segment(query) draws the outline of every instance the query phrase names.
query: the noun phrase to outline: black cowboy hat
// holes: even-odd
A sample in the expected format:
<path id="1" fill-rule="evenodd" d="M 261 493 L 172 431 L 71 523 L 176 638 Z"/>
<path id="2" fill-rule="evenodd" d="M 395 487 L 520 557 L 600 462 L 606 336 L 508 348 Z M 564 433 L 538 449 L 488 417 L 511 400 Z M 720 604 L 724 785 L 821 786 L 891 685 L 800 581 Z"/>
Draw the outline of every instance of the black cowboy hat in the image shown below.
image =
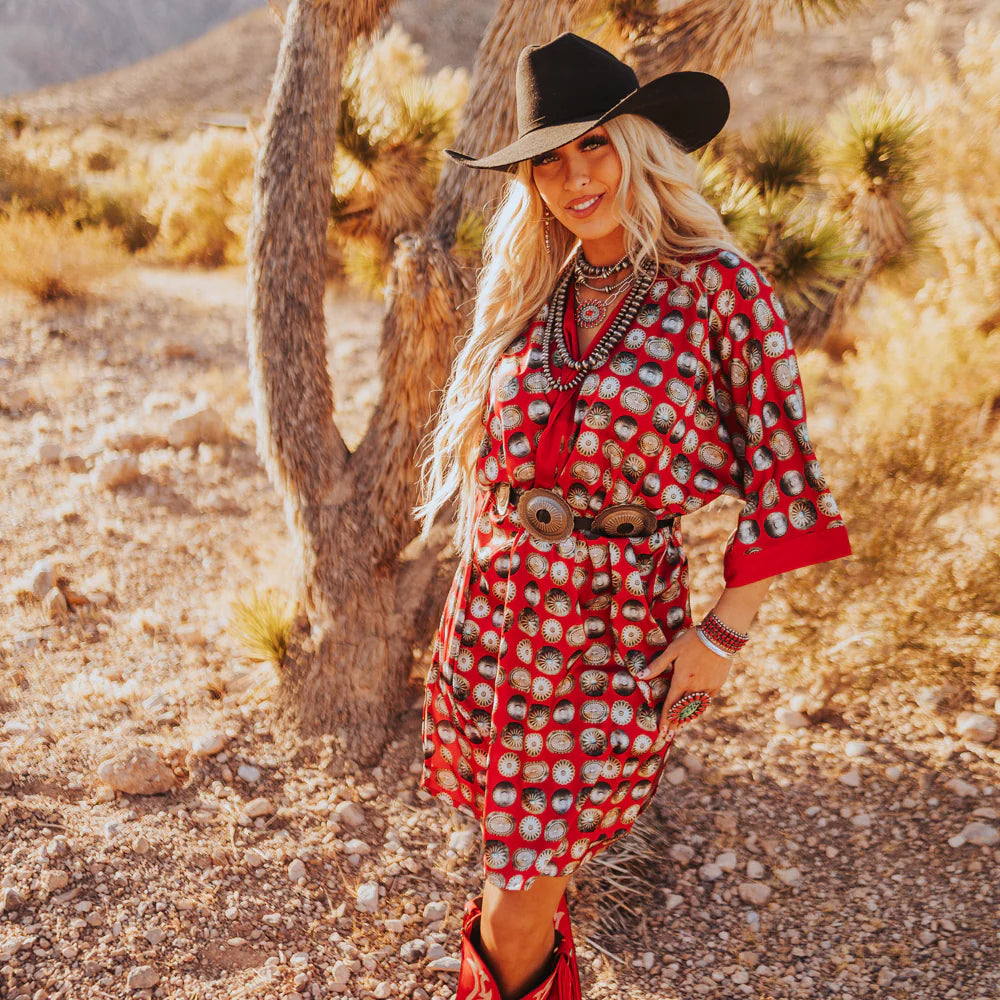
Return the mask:
<path id="1" fill-rule="evenodd" d="M 515 73 L 518 139 L 492 154 L 478 158 L 449 148 L 444 151 L 453 159 L 469 167 L 507 170 L 520 161 L 562 146 L 612 118 L 627 113 L 642 115 L 655 123 L 689 152 L 699 148 L 719 133 L 727 120 L 730 104 L 727 90 L 721 80 L 709 74 L 692 71 L 673 72 L 659 77 L 640 87 L 635 72 L 605 49 L 573 33 L 565 32 L 546 44 L 525 46 L 520 52 Z"/>

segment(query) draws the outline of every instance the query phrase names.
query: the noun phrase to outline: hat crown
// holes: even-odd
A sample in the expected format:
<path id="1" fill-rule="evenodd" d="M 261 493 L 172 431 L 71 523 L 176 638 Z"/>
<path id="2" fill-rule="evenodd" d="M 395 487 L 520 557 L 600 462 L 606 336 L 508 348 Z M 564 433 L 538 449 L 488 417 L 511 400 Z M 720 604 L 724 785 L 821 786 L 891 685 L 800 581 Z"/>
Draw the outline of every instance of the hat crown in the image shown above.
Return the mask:
<path id="1" fill-rule="evenodd" d="M 634 70 L 611 53 L 592 42 L 568 31 L 545 44 L 524 46 L 518 55 L 515 77 L 517 140 L 486 156 L 479 157 L 453 149 L 444 150 L 449 157 L 470 167 L 508 170 L 547 151 L 555 150 L 581 137 L 592 128 L 621 115 L 637 115 L 655 124 L 685 151 L 692 152 L 710 141 L 722 128 L 729 114 L 729 96 L 721 79 L 699 71 L 678 71 L 664 74 L 640 86 Z"/>
<path id="2" fill-rule="evenodd" d="M 539 128 L 599 117 L 638 88 L 638 78 L 633 70 L 600 46 L 571 32 L 565 32 L 546 44 L 526 46 L 519 55 L 515 81 L 518 133 L 519 139 Z"/>

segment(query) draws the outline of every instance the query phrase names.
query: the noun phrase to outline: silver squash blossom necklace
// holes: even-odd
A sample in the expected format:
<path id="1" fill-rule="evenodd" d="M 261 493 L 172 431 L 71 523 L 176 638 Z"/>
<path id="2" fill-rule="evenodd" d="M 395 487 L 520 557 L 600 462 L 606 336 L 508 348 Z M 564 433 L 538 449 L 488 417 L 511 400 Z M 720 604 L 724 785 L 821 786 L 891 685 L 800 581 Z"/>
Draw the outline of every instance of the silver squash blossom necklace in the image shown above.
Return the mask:
<path id="1" fill-rule="evenodd" d="M 603 325 L 611 308 L 623 290 L 627 288 L 635 279 L 634 272 L 630 272 L 626 277 L 617 282 L 607 286 L 595 286 L 584 278 L 575 277 L 575 314 L 578 327 L 591 328 Z M 605 294 L 608 298 L 600 299 L 583 299 L 580 293 L 582 287 Z"/>
<path id="2" fill-rule="evenodd" d="M 635 280 L 613 323 L 583 359 L 572 358 L 565 342 L 565 332 L 556 340 L 556 323 L 562 326 L 569 286 L 576 272 L 575 266 L 568 266 L 559 280 L 549 307 L 542 336 L 542 361 L 543 375 L 548 389 L 562 391 L 574 388 L 593 370 L 606 363 L 612 351 L 623 338 L 655 278 L 656 268 L 648 265 L 642 269 L 640 277 Z M 553 343 L 556 363 L 574 369 L 574 374 L 566 381 L 560 380 L 552 371 Z M 619 263 L 606 269 L 608 274 L 629 264 L 625 257 L 625 264 Z M 590 276 L 608 276 L 603 274 Z"/>
<path id="3" fill-rule="evenodd" d="M 620 293 L 632 284 L 635 278 L 635 271 L 629 267 L 631 263 L 627 254 L 623 255 L 619 260 L 609 265 L 593 265 L 586 259 L 581 245 L 574 256 L 573 267 L 575 278 L 575 314 L 578 327 L 588 329 L 602 326 Z M 620 279 L 604 286 L 596 285 L 590 279 L 595 277 L 606 278 L 623 270 L 628 272 Z M 608 297 L 584 299 L 580 293 L 584 287 Z"/>

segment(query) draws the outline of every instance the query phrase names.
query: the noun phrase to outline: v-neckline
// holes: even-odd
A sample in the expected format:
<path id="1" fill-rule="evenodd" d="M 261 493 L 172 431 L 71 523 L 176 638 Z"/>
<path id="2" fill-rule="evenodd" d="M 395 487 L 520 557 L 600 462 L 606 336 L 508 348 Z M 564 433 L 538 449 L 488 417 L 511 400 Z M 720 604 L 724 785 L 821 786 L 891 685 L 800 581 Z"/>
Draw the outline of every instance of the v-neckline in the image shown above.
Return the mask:
<path id="1" fill-rule="evenodd" d="M 535 486 L 554 488 L 575 455 L 583 413 L 579 413 L 579 402 L 585 396 L 597 392 L 596 386 L 583 393 L 584 383 L 589 379 L 583 379 L 571 389 L 541 389 L 550 408 L 546 417 L 546 423 L 537 440 Z M 571 285 L 567 294 L 562 326 L 566 350 L 574 359 L 581 360 L 575 315 L 575 290 Z M 608 332 L 624 303 L 624 299 L 617 304 L 582 357 L 587 357 L 598 343 Z M 552 364 L 554 373 L 562 379 L 574 373 L 568 366 L 560 365 L 553 359 Z M 648 288 L 642 301 L 650 294 Z"/>

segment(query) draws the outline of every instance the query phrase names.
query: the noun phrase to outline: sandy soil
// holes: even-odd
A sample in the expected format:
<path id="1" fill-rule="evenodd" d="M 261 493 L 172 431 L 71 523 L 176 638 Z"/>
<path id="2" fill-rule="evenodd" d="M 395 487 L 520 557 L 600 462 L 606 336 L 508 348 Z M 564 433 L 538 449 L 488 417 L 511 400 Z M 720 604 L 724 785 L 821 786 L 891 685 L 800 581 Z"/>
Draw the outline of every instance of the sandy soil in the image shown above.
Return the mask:
<path id="1" fill-rule="evenodd" d="M 280 505 L 257 459 L 247 387 L 242 275 L 141 269 L 132 284 L 91 305 L 41 309 L 9 297 L 0 304 L 0 582 L 0 997 L 60 998 L 453 997 L 462 901 L 479 886 L 478 841 L 463 821 L 417 790 L 419 687 L 381 766 L 366 771 L 333 753 L 326 740 L 302 741 L 271 723 L 272 668 L 247 661 L 224 629 L 232 597 L 247 583 L 291 588 L 295 576 Z M 571 897 L 586 998 L 806 1000 L 994 1000 L 1000 993 L 1000 847 L 991 842 L 1000 818 L 1000 748 L 956 735 L 956 708 L 992 713 L 996 690 L 957 708 L 931 692 L 900 688 L 842 701 L 825 713 L 783 686 L 796 610 L 773 597 L 717 705 L 680 736 L 655 803 L 619 850 L 580 875 Z M 357 440 L 372 402 L 378 306 L 342 293 L 329 301 L 330 363 L 337 389 L 338 421 L 350 442 Z M 176 415 L 198 406 L 214 406 L 227 426 L 225 441 L 193 447 L 146 446 L 135 480 L 114 490 L 95 487 L 92 477 L 124 430 L 162 433 Z M 734 510 L 713 508 L 685 521 L 698 614 L 710 607 L 720 584 L 720 550 Z M 98 767 L 114 750 L 150 747 L 174 770 L 174 788 L 156 795 L 115 793 L 98 777 Z M 36 599 L 18 596 L 15 581 L 45 557 L 80 602 L 67 617 L 52 619 Z M 821 396 L 811 401 L 811 426 L 819 453 L 837 415 Z M 377 910 L 358 908 L 366 883 L 375 883 Z M 216 753 L 193 752 L 208 737 L 218 738 Z M 807 711 L 802 728 L 790 727 L 794 707 Z"/>

